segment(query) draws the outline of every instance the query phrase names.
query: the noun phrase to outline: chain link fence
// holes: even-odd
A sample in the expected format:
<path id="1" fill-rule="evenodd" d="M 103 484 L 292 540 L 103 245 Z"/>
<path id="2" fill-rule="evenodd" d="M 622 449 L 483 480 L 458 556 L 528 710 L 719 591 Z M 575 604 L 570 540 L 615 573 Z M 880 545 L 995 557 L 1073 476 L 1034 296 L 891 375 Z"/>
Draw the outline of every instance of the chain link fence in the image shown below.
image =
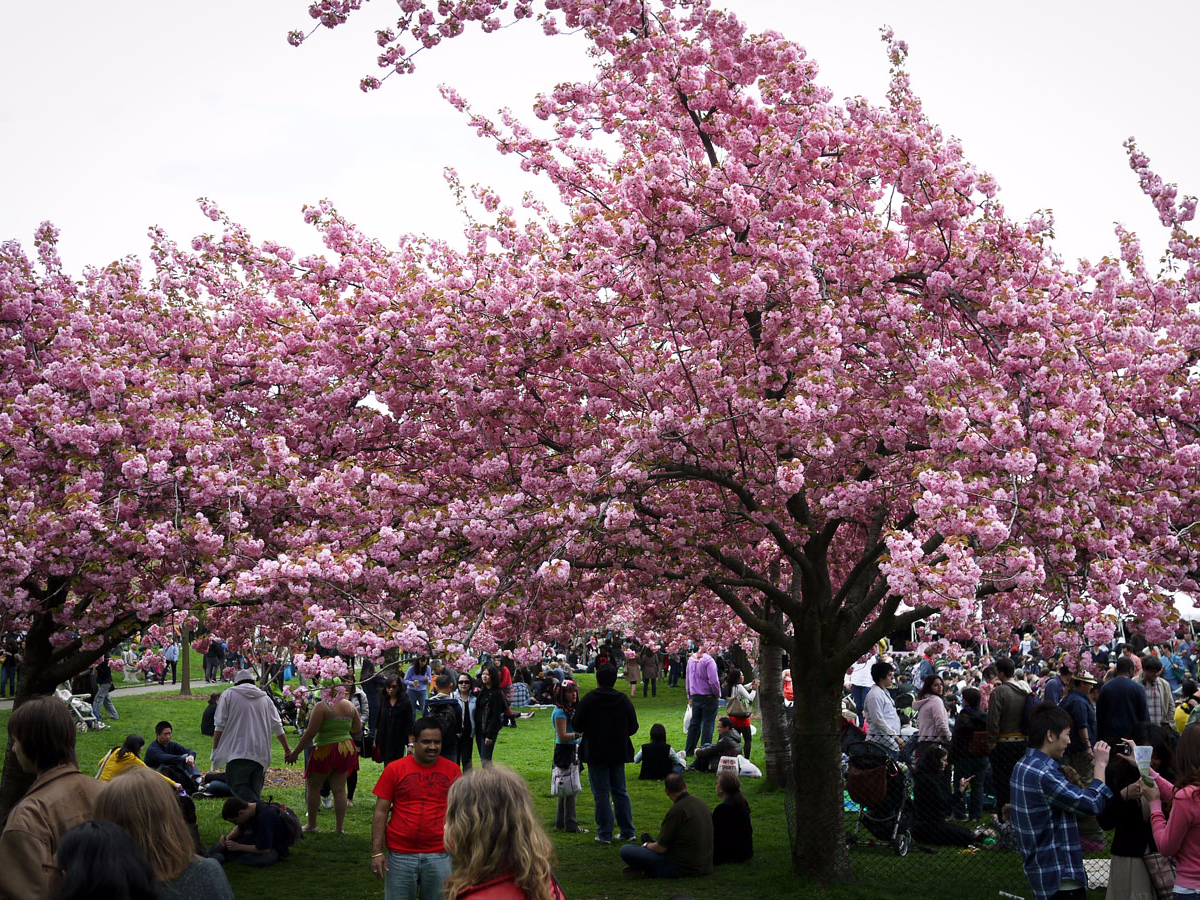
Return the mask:
<path id="1" fill-rule="evenodd" d="M 814 779 L 801 784 L 800 809 L 790 772 L 784 802 L 789 838 L 803 856 L 807 840 L 817 845 L 831 832 L 843 834 L 845 880 L 866 884 L 928 886 L 942 896 L 949 885 L 961 889 L 961 896 L 1033 898 L 1010 827 L 998 823 L 987 757 L 960 760 L 942 773 L 920 772 L 908 760 L 893 760 L 875 745 L 864 742 L 842 742 L 838 735 L 811 737 L 812 747 L 797 747 L 803 766 L 805 756 L 830 758 L 828 742 L 839 742 L 841 766 L 833 775 L 842 799 L 839 809 L 819 820 L 810 800 L 813 792 L 828 788 Z M 1084 854 L 1090 890 L 1103 890 L 1108 880 L 1109 856 L 1106 851 Z M 950 788 L 969 776 L 966 794 L 956 795 Z M 798 820 L 807 826 L 798 831 Z"/>

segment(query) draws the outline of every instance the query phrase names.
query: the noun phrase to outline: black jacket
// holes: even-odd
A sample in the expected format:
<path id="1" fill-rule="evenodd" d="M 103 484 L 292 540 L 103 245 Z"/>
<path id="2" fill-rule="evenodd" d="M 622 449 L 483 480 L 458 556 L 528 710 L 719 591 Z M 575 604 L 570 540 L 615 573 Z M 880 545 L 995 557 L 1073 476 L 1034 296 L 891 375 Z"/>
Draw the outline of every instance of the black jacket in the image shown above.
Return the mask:
<path id="1" fill-rule="evenodd" d="M 215 715 L 217 707 L 217 703 L 210 702 L 206 706 L 202 714 L 200 730 L 202 735 L 212 737 L 215 732 Z"/>
<path id="2" fill-rule="evenodd" d="M 473 731 L 477 742 L 490 739 L 494 741 L 497 737 L 502 726 L 502 716 L 507 707 L 507 702 L 500 688 L 482 688 L 477 695 L 473 723 Z"/>
<path id="3" fill-rule="evenodd" d="M 394 706 L 386 700 L 380 706 L 378 724 L 375 734 L 375 744 L 380 748 L 381 760 L 386 764 L 404 756 L 414 723 L 413 708 L 405 692 L 399 690 L 397 701 Z"/>
<path id="4" fill-rule="evenodd" d="M 627 695 L 612 688 L 601 687 L 590 692 L 581 699 L 572 720 L 573 731 L 583 733 L 581 756 L 583 761 L 600 765 L 614 765 L 632 762 L 634 753 L 630 737 L 638 732 L 639 726 L 633 703 Z"/>
<path id="5" fill-rule="evenodd" d="M 753 834 L 750 811 L 744 799 L 739 803 L 732 798 L 727 798 L 714 808 L 712 815 L 714 836 L 713 857 L 714 865 L 745 862 L 753 858 Z"/>
<path id="6" fill-rule="evenodd" d="M 984 711 L 964 708 L 956 717 L 954 721 L 950 750 L 950 756 L 952 761 L 968 758 L 973 733 L 978 730 L 986 732 L 987 728 L 987 719 Z"/>

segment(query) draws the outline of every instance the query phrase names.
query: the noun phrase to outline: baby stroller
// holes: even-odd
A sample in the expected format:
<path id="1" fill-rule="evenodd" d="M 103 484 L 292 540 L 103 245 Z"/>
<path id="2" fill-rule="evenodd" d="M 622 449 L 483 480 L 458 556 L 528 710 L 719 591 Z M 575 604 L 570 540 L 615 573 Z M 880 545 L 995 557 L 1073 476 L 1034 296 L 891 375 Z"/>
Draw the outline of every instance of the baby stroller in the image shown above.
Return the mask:
<path id="1" fill-rule="evenodd" d="M 82 732 L 107 728 L 94 714 L 90 701 L 92 694 L 73 694 L 67 687 L 60 687 L 55 692 L 56 696 L 67 705 L 77 731 Z"/>
<path id="2" fill-rule="evenodd" d="M 913 817 L 912 780 L 907 768 L 891 759 L 878 745 L 865 741 L 857 741 L 846 747 L 847 763 L 846 786 L 850 798 L 859 805 L 859 814 L 853 834 L 846 835 L 848 843 L 859 842 L 859 827 L 863 825 L 874 838 L 888 842 L 897 856 L 905 857 L 911 845 L 910 829 Z"/>

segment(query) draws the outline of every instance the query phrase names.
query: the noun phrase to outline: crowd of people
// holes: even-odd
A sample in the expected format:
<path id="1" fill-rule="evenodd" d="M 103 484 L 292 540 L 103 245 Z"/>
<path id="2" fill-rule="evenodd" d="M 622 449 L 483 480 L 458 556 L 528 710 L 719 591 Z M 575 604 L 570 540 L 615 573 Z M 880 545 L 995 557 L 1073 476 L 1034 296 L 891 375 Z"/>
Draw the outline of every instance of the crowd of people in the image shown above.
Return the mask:
<path id="1" fill-rule="evenodd" d="M 343 832 L 363 757 L 384 764 L 373 793 L 371 866 L 389 898 L 444 897 L 562 897 L 550 867 L 549 839 L 534 814 L 527 784 L 503 765 L 503 734 L 538 705 L 550 708 L 547 756 L 555 799 L 554 830 L 593 835 L 599 845 L 618 844 L 627 877 L 696 877 L 753 857 L 753 829 L 739 774 L 749 762 L 759 683 L 727 658 L 696 649 L 676 656 L 630 641 L 597 641 L 578 652 L 551 652 L 536 666 L 518 666 L 509 653 L 483 659 L 475 675 L 424 655 L 382 667 L 364 662 L 361 677 L 319 691 L 297 712 L 248 668 L 232 673 L 232 685 L 210 697 L 201 717 L 201 733 L 212 735 L 211 770 L 200 771 L 197 749 L 177 743 L 171 721 L 156 722 L 152 740 L 133 732 L 101 759 L 95 779 L 80 774 L 74 760 L 74 723 L 58 698 L 33 698 L 14 711 L 9 726 L 17 759 L 36 779 L 0 834 L 0 897 L 70 897 L 87 867 L 91 884 L 126 879 L 112 896 L 226 896 L 223 865 L 270 866 L 287 857 L 301 834 L 319 830 L 321 807 L 333 809 L 333 830 Z M 911 773 L 912 836 L 919 844 L 954 847 L 1010 846 L 1020 851 L 1037 898 L 1082 898 L 1084 855 L 1111 851 L 1109 900 L 1141 900 L 1172 877 L 1177 897 L 1200 893 L 1200 732 L 1200 690 L 1194 677 L 1194 648 L 1182 640 L 1167 646 L 1097 648 L 1094 670 L 1043 657 L 1031 641 L 1005 653 L 939 658 L 933 645 L 913 659 L 879 649 L 847 672 L 842 740 L 865 743 Z M 647 698 L 674 675 L 686 702 L 684 747 L 671 747 L 663 723 L 652 723 L 639 750 L 638 684 Z M 305 806 L 301 816 L 261 795 L 276 741 L 287 763 L 304 765 Z M 640 779 L 661 781 L 670 806 L 656 835 L 637 832 L 625 774 L 633 763 Z M 222 798 L 221 816 L 231 827 L 212 847 L 201 843 L 193 799 Z M 716 808 L 687 789 L 694 772 L 715 773 Z M 593 798 L 590 823 L 576 805 L 585 783 Z M 596 689 L 582 693 L 574 677 L 593 671 Z M 155 820 L 175 838 L 151 840 Z M 1134 763 L 1134 749 L 1144 747 L 1150 763 Z M 298 737 L 290 741 L 284 719 L 290 714 Z M 454 835 L 480 835 L 460 846 Z M 137 863 L 110 865 L 132 853 Z"/>
<path id="2" fill-rule="evenodd" d="M 550 845 L 524 780 L 494 761 L 504 729 L 535 713 L 518 711 L 540 697 L 549 701 L 553 739 L 546 762 L 563 779 L 557 792 L 555 830 L 587 834 L 575 804 L 585 782 L 591 789 L 597 844 L 620 843 L 629 877 L 707 875 L 717 863 L 746 861 L 754 853 L 750 813 L 735 766 L 747 728 L 757 685 L 723 662 L 724 693 L 738 715 L 715 718 L 716 735 L 706 731 L 704 704 L 715 679 L 713 657 L 697 650 L 678 666 L 699 733 L 686 753 L 671 749 L 661 722 L 650 727 L 650 740 L 635 754 L 632 739 L 641 729 L 633 701 L 640 683 L 647 697 L 656 694 L 659 674 L 673 668 L 666 655 L 646 646 L 598 642 L 571 661 L 567 653 L 550 654 L 539 667 L 517 667 L 509 654 L 484 659 L 475 675 L 423 656 L 384 668 L 365 662 L 361 678 L 315 692 L 295 718 L 297 738 L 290 739 L 284 723 L 287 707 L 261 674 L 248 669 L 220 674 L 233 684 L 211 695 L 200 716 L 200 732 L 213 739 L 208 771 L 200 771 L 201 750 L 178 742 L 172 721 L 157 721 L 152 740 L 133 732 L 102 756 L 94 779 L 79 771 L 74 752 L 76 725 L 59 697 L 37 697 L 23 703 L 9 720 L 17 758 L 35 777 L 33 786 L 12 811 L 0 840 L 0 897 L 232 897 L 223 866 L 233 864 L 262 868 L 286 859 L 303 833 L 318 831 L 321 806 L 333 809 L 333 828 L 342 833 L 363 756 L 384 764 L 373 792 L 371 868 L 384 884 L 385 897 L 562 898 L 551 869 Z M 635 834 L 625 775 L 627 765 L 640 763 L 640 778 L 662 780 L 672 807 L 657 836 Z M 302 816 L 262 795 L 275 741 L 281 745 L 285 764 L 304 764 L 305 800 Z M 201 841 L 195 801 L 218 797 L 229 830 L 209 847 Z M 718 771 L 716 810 L 688 793 L 684 777 L 691 770 Z M 597 688 L 582 694 L 573 676 L 588 669 L 595 673 Z M 616 687 L 622 674 L 629 689 Z"/>
<path id="3" fill-rule="evenodd" d="M 1185 638 L 1157 646 L 1129 642 L 1094 648 L 1093 669 L 1043 657 L 1028 634 L 1009 653 L 938 661 L 931 646 L 913 662 L 882 652 L 865 657 L 848 673 L 843 740 L 864 740 L 898 764 L 912 766 L 913 839 L 927 844 L 969 847 L 1011 841 L 1021 852 L 1035 897 L 1062 900 L 1085 896 L 1084 854 L 1111 853 L 1107 895 L 1110 900 L 1151 900 L 1173 892 L 1175 897 L 1200 897 L 1200 815 L 1193 823 L 1191 807 L 1176 801 L 1200 784 L 1200 693 L 1196 677 L 1196 646 Z M 963 827 L 962 822 L 981 822 L 986 807 L 994 813 L 994 826 Z M 1140 746 L 1151 761 L 1140 770 L 1132 756 Z"/>

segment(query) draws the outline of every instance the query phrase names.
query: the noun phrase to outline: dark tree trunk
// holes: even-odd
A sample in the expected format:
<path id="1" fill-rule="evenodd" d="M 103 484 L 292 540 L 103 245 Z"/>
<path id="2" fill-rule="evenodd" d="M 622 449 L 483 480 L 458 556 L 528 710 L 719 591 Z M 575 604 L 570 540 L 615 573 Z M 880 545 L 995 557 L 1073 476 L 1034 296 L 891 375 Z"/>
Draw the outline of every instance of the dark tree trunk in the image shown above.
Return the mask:
<path id="1" fill-rule="evenodd" d="M 191 631 L 186 626 L 181 629 L 181 636 L 180 663 L 181 667 L 180 682 L 180 695 L 185 696 L 192 696 L 192 691 L 190 682 L 191 640 Z"/>
<path id="2" fill-rule="evenodd" d="M 758 706 L 761 716 L 762 741 L 765 757 L 764 775 L 768 782 L 777 787 L 785 787 L 792 764 L 791 743 L 782 690 L 782 664 L 783 648 L 761 637 L 759 655 L 759 680 Z"/>
<path id="3" fill-rule="evenodd" d="M 847 878 L 851 872 L 846 842 L 840 743 L 837 731 L 843 687 L 841 671 L 830 672 L 827 660 L 807 654 L 793 653 L 791 658 L 794 702 L 792 751 L 796 830 L 796 839 L 793 849 L 793 867 L 796 873 L 821 881 Z"/>

